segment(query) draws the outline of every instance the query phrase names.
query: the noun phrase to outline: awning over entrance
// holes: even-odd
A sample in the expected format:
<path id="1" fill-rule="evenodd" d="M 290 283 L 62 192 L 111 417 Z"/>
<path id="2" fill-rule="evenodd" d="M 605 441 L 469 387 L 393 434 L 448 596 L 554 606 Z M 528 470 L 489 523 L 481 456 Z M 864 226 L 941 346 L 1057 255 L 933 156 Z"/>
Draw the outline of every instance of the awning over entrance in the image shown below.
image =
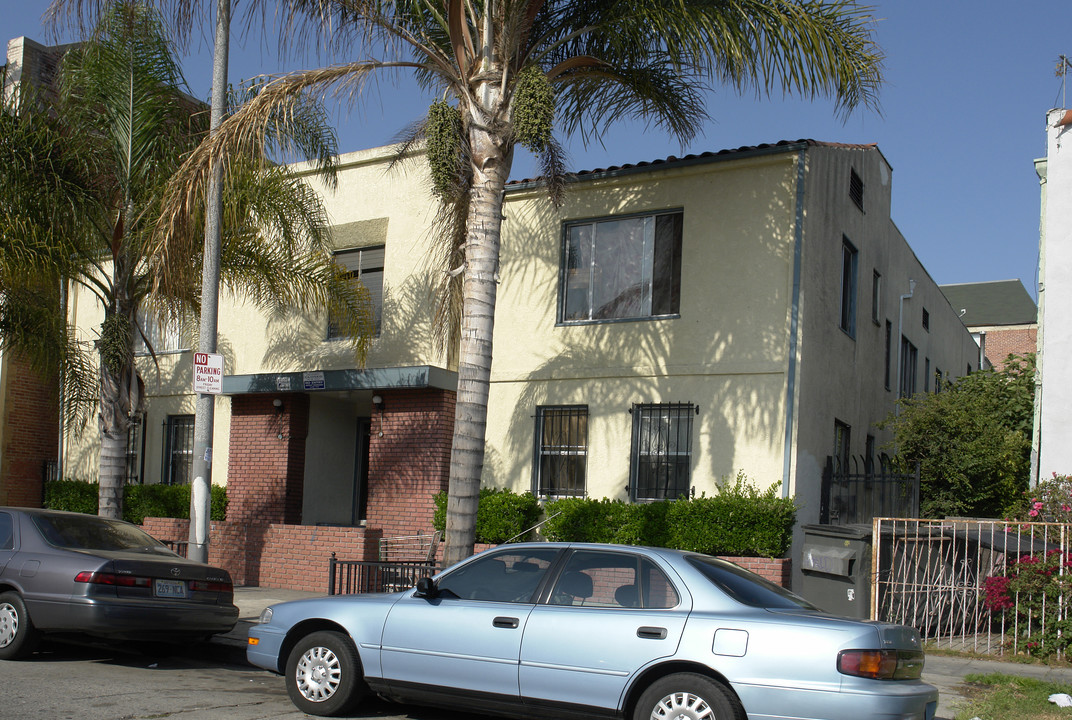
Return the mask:
<path id="1" fill-rule="evenodd" d="M 336 391 L 433 388 L 453 391 L 457 390 L 457 373 L 433 366 L 414 366 L 394 368 L 377 368 L 246 374 L 242 375 L 224 375 L 222 382 L 222 395 L 238 395 L 262 393 Z"/>

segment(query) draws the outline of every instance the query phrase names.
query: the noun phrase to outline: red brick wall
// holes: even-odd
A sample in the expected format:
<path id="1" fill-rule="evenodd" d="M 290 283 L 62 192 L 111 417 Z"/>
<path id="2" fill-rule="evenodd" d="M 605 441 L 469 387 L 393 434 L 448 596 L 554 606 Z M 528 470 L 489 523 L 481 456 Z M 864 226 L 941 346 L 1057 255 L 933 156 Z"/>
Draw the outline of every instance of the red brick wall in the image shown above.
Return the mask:
<path id="1" fill-rule="evenodd" d="M 329 527 L 273 524 L 264 526 L 226 521 L 211 523 L 208 562 L 228 569 L 235 584 L 282 588 L 327 593 L 329 562 L 332 551 L 341 559 L 352 560 L 366 557 L 366 530 L 359 527 Z M 188 521 L 168 518 L 145 518 L 143 528 L 157 539 L 186 541 L 188 534 Z M 374 541 L 371 545 L 374 554 L 377 545 Z"/>
<path id="2" fill-rule="evenodd" d="M 56 459 L 58 448 L 58 405 L 54 381 L 43 380 L 31 371 L 24 360 L 16 356 L 9 356 L 4 374 L 5 387 L 3 448 L 0 454 L 0 505 L 41 507 L 45 462 Z"/>
<path id="3" fill-rule="evenodd" d="M 1037 328 L 1029 328 L 1016 327 L 1007 329 L 991 329 L 987 331 L 985 343 L 985 350 L 987 358 L 996 371 L 1004 368 L 1004 360 L 1011 354 L 1024 355 L 1028 353 L 1035 353 L 1037 349 Z"/>
<path id="4" fill-rule="evenodd" d="M 304 394 L 237 395 L 232 399 L 228 480 L 228 521 L 262 524 L 300 524 L 302 511 L 306 440 L 309 426 L 309 397 Z M 278 410 L 272 403 L 277 397 L 284 403 Z"/>
<path id="5" fill-rule="evenodd" d="M 369 526 L 382 530 L 382 537 L 403 536 L 432 532 L 431 521 L 434 510 L 433 495 L 447 488 L 454 413 L 454 393 L 435 389 L 379 392 L 383 399 L 383 410 L 372 412 L 367 516 Z"/>

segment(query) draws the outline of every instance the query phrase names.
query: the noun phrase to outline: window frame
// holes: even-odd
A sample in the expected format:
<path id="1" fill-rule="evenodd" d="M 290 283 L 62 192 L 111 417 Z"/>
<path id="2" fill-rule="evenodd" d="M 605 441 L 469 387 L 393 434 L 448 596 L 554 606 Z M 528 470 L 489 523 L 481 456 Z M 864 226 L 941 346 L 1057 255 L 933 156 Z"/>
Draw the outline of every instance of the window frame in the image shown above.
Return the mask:
<path id="1" fill-rule="evenodd" d="M 163 423 L 165 431 L 164 445 L 163 449 L 161 483 L 169 485 L 191 484 L 194 447 L 194 434 L 195 414 L 176 414 L 167 416 Z M 185 458 L 185 469 L 186 481 L 182 482 L 178 477 L 176 461 L 180 458 Z M 180 447 L 179 443 L 184 440 L 186 444 Z"/>
<path id="2" fill-rule="evenodd" d="M 872 305 L 872 320 L 875 325 L 881 325 L 881 320 L 882 314 L 881 310 L 882 290 L 882 275 L 877 270 L 873 270 Z"/>
<path id="3" fill-rule="evenodd" d="M 860 211 L 864 212 L 864 193 L 865 185 L 860 175 L 852 168 L 850 168 L 849 193 L 850 198 Z"/>
<path id="4" fill-rule="evenodd" d="M 630 499 L 635 502 L 650 502 L 691 496 L 692 491 L 692 441 L 694 418 L 699 412 L 699 406 L 689 402 L 673 402 L 669 403 L 635 403 L 629 410 L 632 420 L 629 487 Z M 644 458 L 649 458 L 644 465 L 650 469 L 652 461 L 656 466 L 651 476 L 668 471 L 676 477 L 684 476 L 684 487 L 674 487 L 674 494 L 670 494 L 669 473 L 661 493 L 648 494 L 649 489 L 659 489 L 652 483 L 646 483 L 642 494 L 640 485 L 642 470 L 641 465 Z M 644 444 L 650 448 L 654 444 L 661 452 L 645 452 Z M 657 421 L 659 427 L 653 428 L 644 425 L 654 425 Z M 671 451 L 671 434 L 675 440 Z M 680 446 L 684 438 L 684 449 Z M 684 428 L 679 427 L 684 420 Z"/>
<path id="5" fill-rule="evenodd" d="M 841 294 L 841 304 L 839 322 L 840 329 L 855 340 L 857 311 L 859 251 L 847 236 L 843 236 L 842 249 Z"/>
<path id="6" fill-rule="evenodd" d="M 386 259 L 386 243 L 380 244 L 336 249 L 332 253 L 332 262 L 338 264 L 340 257 L 357 255 L 356 269 L 350 269 L 350 265 L 343 265 L 349 270 L 346 274 L 347 279 L 359 282 L 368 290 L 374 314 L 374 338 L 381 335 Z M 345 340 L 349 337 L 338 331 L 329 312 L 324 338 L 326 342 L 332 342 Z M 365 267 L 364 254 L 378 251 L 383 253 L 382 264 L 378 266 L 372 265 Z M 379 286 L 375 291 L 363 280 L 363 276 L 379 272 L 380 277 Z"/>
<path id="7" fill-rule="evenodd" d="M 900 398 L 911 397 L 916 392 L 917 379 L 918 349 L 906 336 L 902 335 L 900 350 L 900 374 L 898 392 Z"/>
<path id="8" fill-rule="evenodd" d="M 559 284 L 557 296 L 556 326 L 568 326 L 643 321 L 679 318 L 681 310 L 681 280 L 684 234 L 684 208 L 678 207 L 651 211 L 576 219 L 563 222 L 559 267 Z M 596 258 L 598 237 L 596 229 L 599 225 L 626 222 L 632 220 L 643 220 L 652 219 L 651 255 L 644 270 L 647 280 L 648 314 L 639 314 L 617 317 L 594 317 L 593 296 L 594 278 L 597 269 Z M 571 230 L 584 226 L 592 226 L 591 238 L 588 242 L 589 270 L 587 281 L 573 292 L 586 292 L 586 317 L 568 319 L 567 314 L 571 296 L 571 269 L 569 265 L 571 254 Z M 658 238 L 658 220 L 664 217 L 674 218 L 676 235 L 670 240 L 670 257 L 663 260 L 664 264 L 668 262 L 668 286 L 656 288 L 656 271 L 660 258 L 656 257 Z M 655 312 L 656 295 L 668 294 L 669 308 L 664 312 Z M 642 247 L 648 243 L 645 238 Z"/>
<path id="9" fill-rule="evenodd" d="M 535 419 L 534 438 L 534 455 L 532 487 L 534 496 L 541 498 L 587 497 L 588 422 L 589 410 L 588 405 L 547 405 L 537 407 Z M 572 470 L 580 474 L 580 488 L 565 492 L 548 492 L 544 484 L 544 457 L 551 458 L 579 458 L 578 467 Z M 567 443 L 563 446 L 547 446 L 544 442 L 547 421 L 565 421 L 569 426 L 566 431 L 569 439 L 573 439 L 572 419 L 577 419 L 583 427 L 577 429 L 577 434 L 584 434 L 577 444 Z"/>

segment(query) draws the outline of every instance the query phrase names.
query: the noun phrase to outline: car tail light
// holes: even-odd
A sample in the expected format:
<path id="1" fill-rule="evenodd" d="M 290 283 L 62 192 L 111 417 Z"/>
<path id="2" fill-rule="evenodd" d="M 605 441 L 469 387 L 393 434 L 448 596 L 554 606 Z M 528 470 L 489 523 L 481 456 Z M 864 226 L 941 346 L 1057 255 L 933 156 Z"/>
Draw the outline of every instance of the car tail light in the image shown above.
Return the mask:
<path id="1" fill-rule="evenodd" d="M 218 581 L 196 580 L 189 581 L 190 591 L 214 592 L 225 593 L 233 593 L 233 583 Z"/>
<path id="2" fill-rule="evenodd" d="M 110 573 L 83 571 L 78 574 L 75 578 L 75 582 L 92 584 L 127 587 L 150 587 L 151 583 L 151 579 L 146 577 L 139 577 L 127 575 L 118 575 Z"/>
<path id="3" fill-rule="evenodd" d="M 916 679 L 921 677 L 925 658 L 924 653 L 916 651 L 874 650 L 847 650 L 839 653 L 837 666 L 840 673 L 867 678 L 889 680 Z"/>

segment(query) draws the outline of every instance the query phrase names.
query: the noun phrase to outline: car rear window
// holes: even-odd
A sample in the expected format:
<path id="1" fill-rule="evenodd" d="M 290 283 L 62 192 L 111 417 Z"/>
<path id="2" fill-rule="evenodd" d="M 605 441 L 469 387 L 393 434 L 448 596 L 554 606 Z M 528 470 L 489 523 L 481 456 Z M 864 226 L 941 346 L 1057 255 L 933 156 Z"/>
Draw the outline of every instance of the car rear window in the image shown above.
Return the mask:
<path id="1" fill-rule="evenodd" d="M 33 515 L 31 520 L 48 543 L 54 546 L 67 549 L 85 550 L 161 552 L 170 553 L 166 546 L 135 526 L 95 516 L 61 516 Z"/>
<path id="2" fill-rule="evenodd" d="M 687 557 L 687 561 L 696 568 L 711 582 L 736 601 L 749 606 L 770 609 L 798 609 L 819 610 L 814 605 L 782 587 L 727 561 L 712 557 L 696 555 Z"/>

